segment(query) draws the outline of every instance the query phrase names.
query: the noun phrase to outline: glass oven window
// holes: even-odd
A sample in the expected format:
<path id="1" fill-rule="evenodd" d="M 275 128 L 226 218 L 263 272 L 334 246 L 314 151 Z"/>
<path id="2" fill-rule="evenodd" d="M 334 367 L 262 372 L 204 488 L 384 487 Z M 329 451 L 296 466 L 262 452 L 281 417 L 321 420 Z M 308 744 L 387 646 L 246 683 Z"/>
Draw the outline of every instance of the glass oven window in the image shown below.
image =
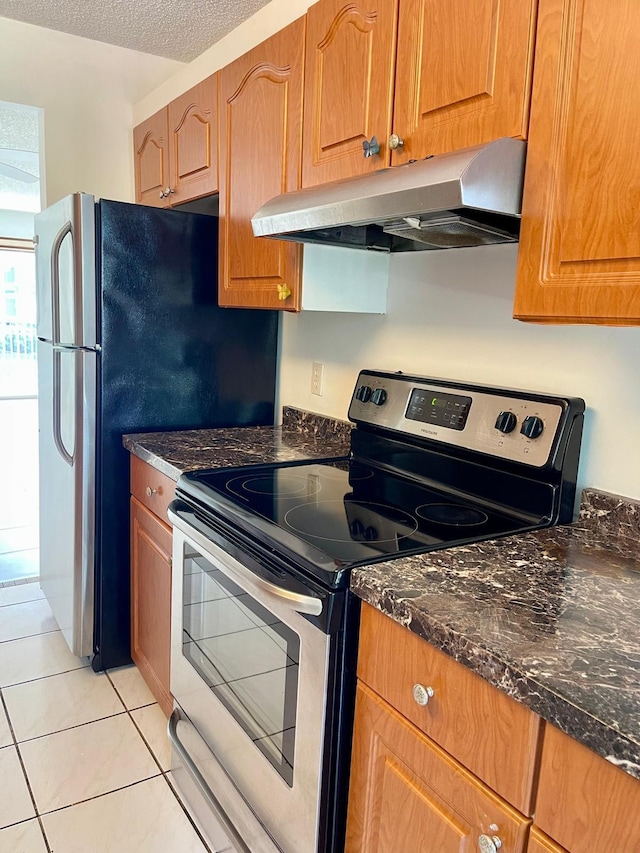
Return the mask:
<path id="1" fill-rule="evenodd" d="M 293 778 L 300 641 L 298 635 L 202 556 L 194 552 L 185 554 L 183 589 L 183 654 L 289 786 L 293 786 Z"/>

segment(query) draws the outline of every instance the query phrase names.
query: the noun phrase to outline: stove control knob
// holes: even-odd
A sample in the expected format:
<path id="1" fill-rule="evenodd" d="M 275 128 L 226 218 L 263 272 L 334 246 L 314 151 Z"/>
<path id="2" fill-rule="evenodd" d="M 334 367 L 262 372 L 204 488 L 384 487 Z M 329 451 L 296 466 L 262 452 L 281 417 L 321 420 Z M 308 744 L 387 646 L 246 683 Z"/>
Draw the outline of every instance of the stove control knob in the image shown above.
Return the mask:
<path id="1" fill-rule="evenodd" d="M 373 404 L 377 406 L 381 406 L 386 402 L 387 396 L 387 392 L 383 389 L 379 388 L 374 390 L 371 396 L 371 400 Z"/>
<path id="2" fill-rule="evenodd" d="M 355 395 L 357 400 L 364 403 L 368 402 L 371 397 L 372 391 L 370 387 L 366 385 L 361 385 L 357 390 Z"/>
<path id="3" fill-rule="evenodd" d="M 528 438 L 535 439 L 541 435 L 544 429 L 544 423 L 540 417 L 534 415 L 528 416 L 524 419 L 520 432 Z"/>
<path id="4" fill-rule="evenodd" d="M 498 416 L 495 423 L 495 429 L 496 429 L 505 434 L 511 433 L 515 428 L 517 421 L 516 415 L 510 411 L 501 411 Z"/>

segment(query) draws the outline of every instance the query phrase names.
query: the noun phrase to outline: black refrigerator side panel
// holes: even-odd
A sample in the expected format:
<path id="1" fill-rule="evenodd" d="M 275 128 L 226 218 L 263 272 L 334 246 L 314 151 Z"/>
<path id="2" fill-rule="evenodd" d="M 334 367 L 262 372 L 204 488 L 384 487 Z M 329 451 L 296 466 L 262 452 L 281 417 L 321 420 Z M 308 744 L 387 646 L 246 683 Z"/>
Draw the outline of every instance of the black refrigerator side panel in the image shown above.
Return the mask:
<path id="1" fill-rule="evenodd" d="M 116 666 L 130 661 L 129 482 L 129 454 L 122 446 L 122 434 L 221 426 L 271 425 L 274 420 L 278 315 L 274 312 L 218 308 L 217 301 L 217 218 L 101 200 L 98 205 L 98 257 L 102 340 L 98 439 L 100 504 L 97 511 L 96 610 L 96 643 L 95 670 Z"/>

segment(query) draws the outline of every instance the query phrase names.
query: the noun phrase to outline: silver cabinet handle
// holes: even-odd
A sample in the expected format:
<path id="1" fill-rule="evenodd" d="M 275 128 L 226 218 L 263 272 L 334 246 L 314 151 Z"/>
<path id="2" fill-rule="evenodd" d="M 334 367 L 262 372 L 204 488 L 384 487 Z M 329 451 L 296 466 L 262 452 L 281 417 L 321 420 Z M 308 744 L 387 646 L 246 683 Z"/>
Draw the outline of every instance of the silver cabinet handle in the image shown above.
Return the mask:
<path id="1" fill-rule="evenodd" d="M 497 853 L 497 850 L 502 847 L 502 840 L 497 836 L 490 837 L 483 834 L 478 837 L 478 847 L 481 853 Z"/>
<path id="2" fill-rule="evenodd" d="M 404 145 L 404 140 L 397 135 L 396 133 L 392 133 L 389 138 L 388 146 L 392 150 L 396 150 Z"/>
<path id="3" fill-rule="evenodd" d="M 191 722 L 182 714 L 179 708 L 175 708 L 168 721 L 167 732 L 169 740 L 186 769 L 191 776 L 222 826 L 238 853 L 252 853 L 240 835 L 221 804 L 209 786 L 178 737 L 177 732 L 177 726 L 180 721 L 187 723 Z M 215 756 L 211 753 L 216 763 L 220 766 Z"/>
<path id="4" fill-rule="evenodd" d="M 434 696 L 434 691 L 432 687 L 423 685 L 417 682 L 413 687 L 412 691 L 415 702 L 421 706 L 426 706 L 431 698 Z"/>
<path id="5" fill-rule="evenodd" d="M 151 497 L 154 495 L 158 494 L 158 489 L 147 486 L 145 490 L 147 497 Z"/>

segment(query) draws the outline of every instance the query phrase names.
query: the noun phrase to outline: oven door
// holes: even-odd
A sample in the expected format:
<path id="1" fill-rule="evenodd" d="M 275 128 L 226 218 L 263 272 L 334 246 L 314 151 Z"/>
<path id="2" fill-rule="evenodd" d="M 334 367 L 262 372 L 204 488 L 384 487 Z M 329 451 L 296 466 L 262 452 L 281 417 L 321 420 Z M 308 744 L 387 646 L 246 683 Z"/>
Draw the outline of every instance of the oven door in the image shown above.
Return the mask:
<path id="1" fill-rule="evenodd" d="M 310 589 L 301 592 L 299 581 L 260 565 L 229 546 L 234 556 L 203 533 L 203 526 L 185 506 L 176 501 L 168 512 L 174 526 L 171 661 L 171 692 L 238 791 L 284 853 L 316 853 L 330 636 L 316 624 L 327 604 L 327 596 Z M 252 826 L 243 826 L 242 809 L 229 817 L 243 839 L 251 838 Z"/>

